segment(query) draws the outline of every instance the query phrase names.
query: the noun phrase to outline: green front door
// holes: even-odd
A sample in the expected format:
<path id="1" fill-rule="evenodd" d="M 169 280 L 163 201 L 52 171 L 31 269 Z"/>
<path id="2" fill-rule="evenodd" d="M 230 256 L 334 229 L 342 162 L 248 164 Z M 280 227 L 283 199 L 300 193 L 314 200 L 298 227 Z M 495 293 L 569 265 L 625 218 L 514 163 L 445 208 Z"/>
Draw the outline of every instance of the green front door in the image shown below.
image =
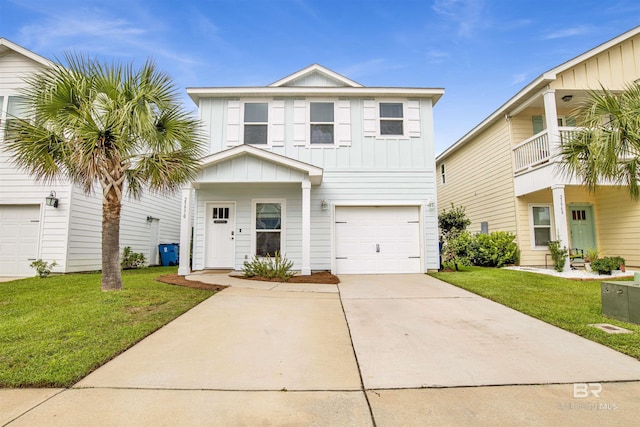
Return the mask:
<path id="1" fill-rule="evenodd" d="M 595 232 L 595 224 L 593 216 L 593 207 L 590 205 L 569 205 L 568 213 L 569 219 L 570 236 L 571 244 L 571 249 L 578 249 L 586 251 L 587 249 L 596 247 Z"/>

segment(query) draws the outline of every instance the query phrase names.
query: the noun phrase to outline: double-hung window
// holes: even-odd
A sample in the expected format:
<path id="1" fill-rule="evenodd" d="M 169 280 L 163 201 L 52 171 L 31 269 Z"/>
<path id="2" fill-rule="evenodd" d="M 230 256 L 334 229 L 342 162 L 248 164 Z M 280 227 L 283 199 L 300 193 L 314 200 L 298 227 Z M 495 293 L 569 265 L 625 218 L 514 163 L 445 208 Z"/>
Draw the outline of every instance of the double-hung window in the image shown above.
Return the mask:
<path id="1" fill-rule="evenodd" d="M 256 255 L 260 257 L 270 256 L 274 256 L 276 252 L 281 252 L 282 248 L 283 212 L 282 213 L 283 203 L 269 202 L 257 202 L 255 206 Z"/>
<path id="2" fill-rule="evenodd" d="M 403 103 L 399 102 L 389 103 L 391 102 L 384 103 L 380 102 L 379 106 L 380 128 L 380 135 L 400 136 L 404 135 L 404 118 Z"/>
<path id="3" fill-rule="evenodd" d="M 534 248 L 547 248 L 549 241 L 553 240 L 552 228 L 551 207 L 548 205 L 539 205 L 535 206 L 531 206 L 532 243 Z"/>
<path id="4" fill-rule="evenodd" d="M 334 102 L 310 102 L 310 144 L 334 144 Z"/>
<path id="5" fill-rule="evenodd" d="M 249 102 L 244 104 L 244 144 L 268 144 L 268 103 L 264 102 Z"/>
<path id="6" fill-rule="evenodd" d="M 23 119 L 27 117 L 27 112 L 28 112 L 24 98 L 17 96 L 10 96 L 5 98 L 0 95 L 0 126 L 8 124 L 11 119 L 19 118 Z M 5 128 L 5 137 L 6 135 L 6 126 Z M 3 112 L 4 109 L 7 112 Z"/>

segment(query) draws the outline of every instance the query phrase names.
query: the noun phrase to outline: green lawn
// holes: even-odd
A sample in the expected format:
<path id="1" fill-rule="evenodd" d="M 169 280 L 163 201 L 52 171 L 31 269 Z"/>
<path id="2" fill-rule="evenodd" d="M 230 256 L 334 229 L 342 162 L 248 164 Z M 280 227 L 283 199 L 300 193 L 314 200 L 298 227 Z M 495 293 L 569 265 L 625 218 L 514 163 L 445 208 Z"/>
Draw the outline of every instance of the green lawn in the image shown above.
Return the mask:
<path id="1" fill-rule="evenodd" d="M 577 281 L 539 274 L 519 271 L 489 268 L 471 267 L 459 272 L 442 272 L 429 275 L 507 306 L 556 326 L 612 348 L 640 360 L 640 325 L 622 322 L 602 316 L 601 311 L 600 281 Z M 632 334 L 609 334 L 587 325 L 596 323 L 609 323 L 634 331 Z"/>
<path id="2" fill-rule="evenodd" d="M 0 387 L 66 387 L 73 384 L 95 369 L 170 321 L 212 295 L 215 292 L 192 289 L 160 283 L 155 280 L 159 275 L 175 273 L 177 267 L 156 267 L 123 272 L 124 291 L 102 292 L 100 288 L 101 274 L 75 274 L 52 276 L 46 279 L 32 278 L 0 283 Z"/>

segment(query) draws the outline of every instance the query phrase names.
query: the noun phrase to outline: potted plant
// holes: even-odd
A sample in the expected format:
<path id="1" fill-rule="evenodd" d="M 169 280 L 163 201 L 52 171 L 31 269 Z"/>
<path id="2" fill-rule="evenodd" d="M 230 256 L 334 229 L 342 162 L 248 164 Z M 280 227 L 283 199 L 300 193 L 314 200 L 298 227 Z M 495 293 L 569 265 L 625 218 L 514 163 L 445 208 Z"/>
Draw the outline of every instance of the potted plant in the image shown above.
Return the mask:
<path id="1" fill-rule="evenodd" d="M 589 248 L 586 250 L 585 261 L 585 270 L 590 271 L 592 271 L 591 264 L 591 263 L 599 258 L 599 251 L 597 248 L 593 247 L 594 248 Z"/>

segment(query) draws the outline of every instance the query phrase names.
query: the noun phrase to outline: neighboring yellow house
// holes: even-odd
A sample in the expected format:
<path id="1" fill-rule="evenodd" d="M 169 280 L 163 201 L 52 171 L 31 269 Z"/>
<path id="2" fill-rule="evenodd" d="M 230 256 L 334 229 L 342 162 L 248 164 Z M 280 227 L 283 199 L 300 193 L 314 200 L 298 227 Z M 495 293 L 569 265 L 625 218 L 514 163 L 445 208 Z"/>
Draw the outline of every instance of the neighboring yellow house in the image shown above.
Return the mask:
<path id="1" fill-rule="evenodd" d="M 640 267 L 640 203 L 631 200 L 625 188 L 603 184 L 596 193 L 590 193 L 580 181 L 566 176 L 554 157 L 563 140 L 575 130 L 575 120 L 569 115 L 590 90 L 599 89 L 601 85 L 611 90 L 621 90 L 629 83 L 640 82 L 640 30 L 639 26 L 543 74 L 524 88 L 497 110 L 436 158 L 438 177 L 438 212 L 451 207 L 451 203 L 464 207 L 471 222 L 470 230 L 475 232 L 504 230 L 515 233 L 521 252 L 521 265 L 532 266 L 551 265 L 546 241 L 560 239 L 563 246 L 580 249 L 598 248 L 602 256 L 620 256 L 626 259 L 626 266 Z"/>

